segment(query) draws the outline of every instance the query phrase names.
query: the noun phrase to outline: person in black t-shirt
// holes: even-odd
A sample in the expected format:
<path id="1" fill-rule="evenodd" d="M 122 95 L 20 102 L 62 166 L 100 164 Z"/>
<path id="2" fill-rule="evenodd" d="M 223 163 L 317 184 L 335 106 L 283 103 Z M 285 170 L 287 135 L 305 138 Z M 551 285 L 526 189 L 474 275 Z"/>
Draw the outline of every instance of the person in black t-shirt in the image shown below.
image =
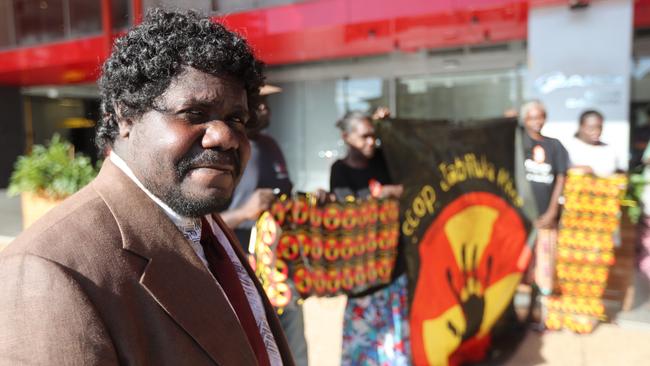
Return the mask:
<path id="1" fill-rule="evenodd" d="M 342 119 L 337 122 L 337 127 L 341 130 L 343 139 L 348 147 L 348 153 L 344 159 L 337 160 L 331 167 L 330 182 L 330 192 L 334 193 L 337 199 L 343 201 L 346 197 L 351 196 L 358 198 L 365 198 L 371 196 L 378 198 L 399 198 L 403 191 L 403 186 L 393 184 L 381 149 L 376 148 L 376 137 L 374 127 L 369 116 L 361 112 L 354 111 L 346 114 Z M 393 275 L 393 280 L 405 272 L 405 264 L 403 258 L 403 249 L 400 245 Z M 388 110 L 384 108 L 379 108 L 372 119 L 380 119 L 388 117 Z M 359 295 L 367 295 L 370 290 Z"/>
<path id="2" fill-rule="evenodd" d="M 332 192 L 336 193 L 339 198 L 351 195 L 357 197 L 363 197 L 371 195 L 370 187 L 373 182 L 377 182 L 382 185 L 382 190 L 391 183 L 382 150 L 376 150 L 373 157 L 367 160 L 364 167 L 354 167 L 350 165 L 344 160 L 338 160 L 331 166 L 330 187 Z"/>
<path id="3" fill-rule="evenodd" d="M 337 122 L 337 127 L 342 131 L 342 137 L 348 148 L 348 153 L 344 159 L 338 160 L 331 166 L 330 191 L 334 193 L 340 198 L 350 195 L 361 198 L 371 194 L 377 198 L 393 197 L 397 198 L 401 196 L 403 189 L 401 185 L 392 184 L 382 152 L 376 148 L 376 137 L 374 127 L 369 116 L 360 112 L 353 111 L 346 114 L 342 119 Z"/>
<path id="4" fill-rule="evenodd" d="M 523 197 L 527 199 L 534 199 L 537 208 L 538 216 L 534 223 L 537 233 L 534 258 L 527 272 L 526 282 L 535 284 L 532 288 L 527 318 L 528 322 L 535 323 L 534 310 L 538 294 L 550 295 L 553 287 L 553 281 L 555 248 L 557 240 L 557 229 L 560 212 L 559 198 L 563 191 L 569 160 L 567 151 L 558 140 L 541 135 L 541 131 L 546 121 L 546 109 L 539 101 L 532 101 L 522 105 L 521 114 L 525 132 L 522 137 L 525 179 L 529 182 L 533 197 Z"/>
<path id="5" fill-rule="evenodd" d="M 562 144 L 556 139 L 541 135 L 541 131 L 546 121 L 546 111 L 543 105 L 537 101 L 527 102 L 523 107 L 521 115 L 526 133 L 523 136 L 524 164 L 526 180 L 530 183 L 539 215 L 534 225 L 540 229 L 552 229 L 557 227 L 559 216 L 559 198 L 562 192 L 569 163 L 568 153 Z"/>
<path id="6" fill-rule="evenodd" d="M 342 353 L 341 365 L 381 364 L 402 365 L 410 364 L 410 342 L 407 309 L 406 277 L 402 257 L 398 254 L 403 251 L 400 245 L 391 283 L 385 287 L 375 288 L 353 297 L 348 298 L 344 315 Z M 383 155 L 376 147 L 375 131 L 370 118 L 361 112 L 350 112 L 337 122 L 337 127 L 342 131 L 342 137 L 348 148 L 348 153 L 345 158 L 335 162 L 331 169 L 330 189 L 340 200 L 350 195 L 361 198 L 371 196 L 379 198 L 399 198 L 403 190 L 402 186 L 392 184 Z M 387 110 L 381 110 L 376 113 L 377 117 L 387 116 Z"/>

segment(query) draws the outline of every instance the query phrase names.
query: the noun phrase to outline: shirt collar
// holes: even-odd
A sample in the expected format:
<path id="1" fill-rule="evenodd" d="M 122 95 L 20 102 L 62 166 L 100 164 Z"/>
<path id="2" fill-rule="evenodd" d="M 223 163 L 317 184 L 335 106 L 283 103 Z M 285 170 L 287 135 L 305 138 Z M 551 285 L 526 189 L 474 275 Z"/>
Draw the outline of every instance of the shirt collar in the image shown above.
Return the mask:
<path id="1" fill-rule="evenodd" d="M 158 205 L 162 208 L 165 213 L 178 228 L 183 232 L 185 232 L 185 228 L 192 227 L 198 227 L 200 233 L 201 222 L 200 218 L 192 218 L 183 216 L 177 213 L 161 200 L 150 192 L 140 181 L 122 158 L 120 158 L 113 150 L 109 154 L 110 160 L 121 170 L 142 190 Z"/>

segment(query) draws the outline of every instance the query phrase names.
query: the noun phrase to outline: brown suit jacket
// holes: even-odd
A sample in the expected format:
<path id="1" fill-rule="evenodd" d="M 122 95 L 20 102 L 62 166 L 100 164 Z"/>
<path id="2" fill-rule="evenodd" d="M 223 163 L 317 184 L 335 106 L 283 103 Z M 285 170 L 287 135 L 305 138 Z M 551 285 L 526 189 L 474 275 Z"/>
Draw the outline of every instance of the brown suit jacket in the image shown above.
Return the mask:
<path id="1" fill-rule="evenodd" d="M 152 365 L 256 365 L 256 359 L 243 330 L 223 293 L 181 233 L 158 206 L 120 170 L 107 159 L 96 180 L 49 213 L 21 235 L 0 254 L 0 365 L 94 365 L 99 364 Z M 273 309 L 250 268 L 246 265 L 263 299 L 270 328 L 274 334 L 285 365 L 294 364 L 280 325 Z M 217 218 L 232 243 L 237 243 L 231 231 Z M 238 245 L 233 245 L 243 263 L 247 263 Z"/>

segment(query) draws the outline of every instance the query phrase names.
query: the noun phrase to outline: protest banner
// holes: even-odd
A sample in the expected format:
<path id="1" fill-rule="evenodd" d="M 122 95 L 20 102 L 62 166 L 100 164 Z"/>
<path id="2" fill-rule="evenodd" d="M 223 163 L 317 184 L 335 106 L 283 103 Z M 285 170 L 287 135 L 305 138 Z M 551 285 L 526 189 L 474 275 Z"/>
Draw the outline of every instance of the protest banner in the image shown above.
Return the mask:
<path id="1" fill-rule="evenodd" d="M 401 201 L 401 234 L 404 241 L 410 288 L 410 318 L 413 361 L 417 365 L 455 365 L 484 359 L 491 345 L 493 328 L 511 302 L 513 295 L 530 260 L 530 249 L 527 245 L 530 224 L 523 214 L 524 203 L 515 186 L 515 142 L 516 122 L 512 118 L 463 123 L 439 121 L 389 120 L 379 126 L 381 141 L 391 174 L 395 181 L 404 185 L 405 191 Z"/>

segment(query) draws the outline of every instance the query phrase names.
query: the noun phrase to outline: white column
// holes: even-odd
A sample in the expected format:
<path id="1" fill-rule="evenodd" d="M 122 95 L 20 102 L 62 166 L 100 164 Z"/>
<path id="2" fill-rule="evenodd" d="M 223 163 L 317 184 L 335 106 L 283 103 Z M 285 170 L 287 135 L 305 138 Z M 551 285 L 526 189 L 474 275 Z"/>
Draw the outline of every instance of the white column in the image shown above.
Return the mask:
<path id="1" fill-rule="evenodd" d="M 586 109 L 596 109 L 605 115 L 605 124 L 602 140 L 614 146 L 622 157 L 628 157 L 629 143 L 630 73 L 632 58 L 633 16 L 633 0 L 593 0 L 587 8 L 572 10 L 567 5 L 532 7 L 529 12 L 528 41 L 529 74 L 527 82 L 527 97 L 540 99 L 548 108 L 548 121 L 543 133 L 564 141 L 570 138 L 577 131 L 579 114 Z"/>

